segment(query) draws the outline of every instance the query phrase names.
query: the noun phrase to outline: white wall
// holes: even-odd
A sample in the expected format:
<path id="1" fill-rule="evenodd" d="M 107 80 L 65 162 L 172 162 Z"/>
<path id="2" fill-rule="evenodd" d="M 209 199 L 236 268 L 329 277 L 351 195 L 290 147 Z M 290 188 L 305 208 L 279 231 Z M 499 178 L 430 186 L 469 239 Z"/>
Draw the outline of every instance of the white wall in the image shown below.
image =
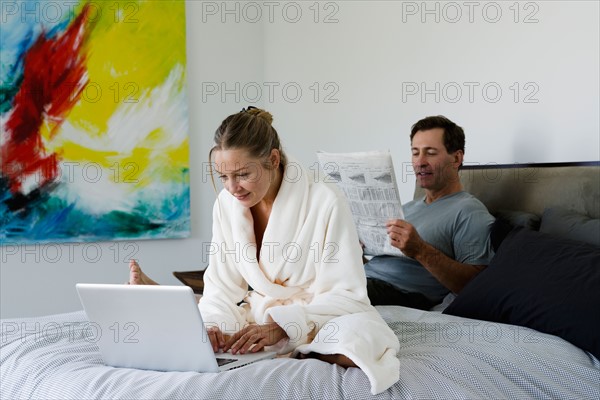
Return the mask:
<path id="1" fill-rule="evenodd" d="M 379 1 L 297 2 L 227 2 L 228 14 L 220 2 L 188 1 L 188 77 L 190 100 L 192 207 L 192 238 L 183 240 L 161 240 L 130 243 L 102 243 L 100 261 L 86 264 L 80 247 L 75 247 L 72 259 L 66 246 L 59 262 L 46 262 L 43 247 L 21 248 L 9 256 L 5 248 L 0 248 L 0 314 L 2 318 L 72 311 L 80 308 L 73 286 L 77 282 L 123 282 L 127 278 L 126 258 L 132 250 L 150 275 L 162 283 L 176 283 L 170 271 L 195 269 L 203 266 L 203 244 L 210 241 L 211 208 L 215 196 L 203 166 L 216 127 L 225 116 L 253 102 L 271 110 L 287 151 L 307 166 L 315 164 L 317 150 L 346 152 L 374 149 L 391 149 L 404 201 L 412 196 L 414 184 L 408 169 L 410 125 L 426 115 L 444 114 L 464 127 L 467 135 L 466 162 L 488 163 L 541 162 L 600 160 L 598 2 L 552 1 L 520 2 L 517 23 L 514 2 L 472 2 L 471 10 L 461 2 L 426 2 L 433 14 L 421 15 L 423 2 Z M 423 97 L 407 91 L 423 84 L 432 92 Z M 517 102 L 513 97 L 518 86 L 521 95 Z M 496 102 L 494 88 L 503 92 Z M 439 11 L 439 22 L 435 21 L 435 6 Z M 538 22 L 523 23 L 526 16 Z M 475 89 L 470 100 L 469 85 Z M 454 90 L 461 87 L 462 97 Z"/>
<path id="2" fill-rule="evenodd" d="M 518 4 L 518 22 L 515 24 L 515 2 L 472 2 L 472 11 L 462 2 L 410 2 L 394 1 L 353 1 L 336 3 L 338 8 L 321 6 L 320 22 L 325 14 L 335 12 L 336 23 L 314 23 L 314 10 L 305 4 L 303 18 L 297 23 L 267 24 L 265 32 L 265 80 L 279 82 L 298 82 L 304 90 L 304 96 L 296 104 L 284 99 L 267 106 L 274 112 L 278 129 L 290 151 L 307 164 L 315 163 L 317 150 L 346 152 L 373 149 L 391 149 L 403 200 L 412 198 L 413 175 L 403 173 L 410 161 L 409 133 L 411 125 L 423 116 L 444 114 L 465 128 L 467 139 L 466 162 L 494 163 L 600 160 L 599 93 L 599 2 L 554 1 L 522 2 Z M 332 93 L 323 89 L 329 81 L 340 90 L 333 96 L 337 103 L 326 103 L 322 97 L 316 102 L 309 87 L 318 81 L 322 93 Z M 428 94 L 422 98 L 421 83 Z M 514 97 L 518 86 L 520 96 L 516 102 Z M 501 88 L 501 95 L 497 97 L 495 88 Z M 471 98 L 468 87 L 474 88 Z"/>
<path id="3" fill-rule="evenodd" d="M 212 204 L 216 195 L 203 167 L 212 142 L 212 135 L 224 116 L 240 110 L 240 105 L 214 98 L 202 99 L 202 89 L 206 82 L 220 82 L 227 79 L 246 80 L 262 79 L 263 61 L 262 24 L 224 24 L 217 20 L 202 22 L 202 2 L 191 1 L 187 3 L 188 88 L 190 107 L 190 149 L 192 236 L 188 239 L 53 245 L 8 246 L 0 247 L 0 317 L 33 316 L 72 311 L 81 309 L 74 285 L 79 282 L 123 283 L 128 279 L 127 259 L 131 257 L 139 259 L 145 271 L 156 280 L 165 284 L 176 284 L 180 283 L 171 275 L 173 270 L 189 270 L 203 268 L 206 264 L 202 251 L 203 243 L 210 242 Z"/>

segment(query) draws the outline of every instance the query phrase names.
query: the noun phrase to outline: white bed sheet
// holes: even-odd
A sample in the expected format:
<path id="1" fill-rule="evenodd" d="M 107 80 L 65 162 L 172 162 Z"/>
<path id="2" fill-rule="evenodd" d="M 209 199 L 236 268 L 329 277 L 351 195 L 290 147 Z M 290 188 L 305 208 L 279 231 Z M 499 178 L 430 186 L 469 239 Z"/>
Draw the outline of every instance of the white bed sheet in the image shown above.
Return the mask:
<path id="1" fill-rule="evenodd" d="M 1 321 L 0 352 L 0 399 L 77 399 L 88 398 L 133 399 L 189 399 L 193 398 L 252 399 L 338 399 L 397 398 L 408 399 L 509 398 L 600 399 L 600 360 L 561 339 L 526 328 L 474 320 L 402 307 L 376 307 L 400 339 L 400 380 L 388 390 L 376 396 L 371 396 L 368 378 L 357 368 L 346 369 L 315 360 L 276 359 L 264 361 L 235 370 L 221 373 L 161 372 L 105 367 L 94 342 L 96 333 L 88 324 L 83 312 L 55 315 L 45 317 Z"/>

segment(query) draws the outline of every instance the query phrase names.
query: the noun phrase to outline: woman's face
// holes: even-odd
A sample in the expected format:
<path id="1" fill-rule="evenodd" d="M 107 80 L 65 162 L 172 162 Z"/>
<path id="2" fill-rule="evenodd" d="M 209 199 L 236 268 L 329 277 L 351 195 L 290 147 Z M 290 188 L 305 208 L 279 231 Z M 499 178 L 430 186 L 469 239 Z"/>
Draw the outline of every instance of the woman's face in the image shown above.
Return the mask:
<path id="1" fill-rule="evenodd" d="M 266 168 L 262 165 L 266 160 L 257 159 L 249 156 L 247 151 L 240 149 L 229 149 L 214 151 L 215 169 L 225 188 L 232 195 L 245 207 L 251 208 L 267 197 L 275 197 L 276 193 L 272 194 L 270 190 L 275 179 L 275 174 L 279 165 L 279 152 L 273 149 L 268 161 L 271 165 L 272 169 Z"/>

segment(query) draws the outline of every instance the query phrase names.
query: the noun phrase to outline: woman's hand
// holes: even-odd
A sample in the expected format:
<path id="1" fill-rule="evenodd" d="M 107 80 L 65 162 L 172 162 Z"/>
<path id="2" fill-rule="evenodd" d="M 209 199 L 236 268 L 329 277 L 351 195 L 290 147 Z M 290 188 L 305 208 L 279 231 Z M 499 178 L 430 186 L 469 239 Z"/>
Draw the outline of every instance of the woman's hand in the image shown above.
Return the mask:
<path id="1" fill-rule="evenodd" d="M 224 348 L 226 343 L 225 336 L 222 332 L 218 327 L 207 327 L 207 333 L 212 346 L 214 352 L 217 353 L 219 350 Z"/>
<path id="2" fill-rule="evenodd" d="M 275 322 L 261 325 L 257 324 L 252 324 L 247 326 L 233 335 L 229 339 L 223 348 L 224 351 L 231 349 L 232 354 L 240 353 L 243 354 L 250 352 L 254 353 L 264 349 L 265 346 L 273 345 L 288 337 L 287 333 Z"/>

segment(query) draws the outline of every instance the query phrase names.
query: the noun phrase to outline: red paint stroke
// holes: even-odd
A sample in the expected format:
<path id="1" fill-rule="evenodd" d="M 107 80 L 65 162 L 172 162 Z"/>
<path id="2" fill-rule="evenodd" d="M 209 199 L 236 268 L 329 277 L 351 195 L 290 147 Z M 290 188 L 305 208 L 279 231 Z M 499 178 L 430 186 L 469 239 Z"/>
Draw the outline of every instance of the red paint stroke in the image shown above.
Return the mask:
<path id="1" fill-rule="evenodd" d="M 13 110 L 6 123 L 7 140 L 2 145 L 0 152 L 2 161 L 1 170 L 3 176 L 8 178 L 11 193 L 16 194 L 21 192 L 23 182 L 27 176 L 35 175 L 40 187 L 58 178 L 58 165 L 59 157 L 57 153 L 47 154 L 41 136 L 40 129 L 45 120 L 51 123 L 53 127 L 50 133 L 50 137 L 54 136 L 69 112 L 78 101 L 87 82 L 85 63 L 86 59 L 82 49 L 87 38 L 86 25 L 89 19 L 89 4 L 86 4 L 80 14 L 74 19 L 65 32 L 49 40 L 43 32 L 26 54 L 24 62 L 24 77 L 20 88 L 13 101 Z"/>

